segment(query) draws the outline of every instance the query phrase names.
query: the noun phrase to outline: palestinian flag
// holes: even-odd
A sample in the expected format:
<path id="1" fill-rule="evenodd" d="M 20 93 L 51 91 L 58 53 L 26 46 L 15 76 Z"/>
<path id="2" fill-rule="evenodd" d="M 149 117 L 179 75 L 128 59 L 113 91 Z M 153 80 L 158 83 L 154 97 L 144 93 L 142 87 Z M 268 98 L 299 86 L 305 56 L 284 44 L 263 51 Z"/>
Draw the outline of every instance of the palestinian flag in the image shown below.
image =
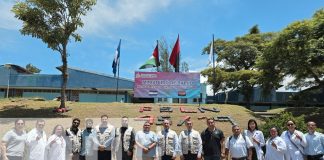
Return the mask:
<path id="1" fill-rule="evenodd" d="M 171 54 L 169 60 L 170 64 L 175 68 L 175 72 L 179 72 L 180 56 L 180 49 L 179 34 L 178 37 L 174 46 Z"/>
<path id="2" fill-rule="evenodd" d="M 149 68 L 156 67 L 160 66 L 159 60 L 158 45 L 159 44 L 157 44 L 154 50 L 152 56 L 148 59 L 150 60 L 147 60 L 145 64 L 140 67 L 139 69 L 144 69 Z"/>

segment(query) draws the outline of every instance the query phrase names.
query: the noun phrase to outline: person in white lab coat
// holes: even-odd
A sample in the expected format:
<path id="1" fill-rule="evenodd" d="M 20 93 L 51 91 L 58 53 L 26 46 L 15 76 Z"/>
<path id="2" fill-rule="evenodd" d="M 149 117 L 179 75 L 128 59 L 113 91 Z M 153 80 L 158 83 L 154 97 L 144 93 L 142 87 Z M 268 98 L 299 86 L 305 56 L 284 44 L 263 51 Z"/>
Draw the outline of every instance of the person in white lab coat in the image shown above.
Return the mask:
<path id="1" fill-rule="evenodd" d="M 264 158 L 264 154 L 262 148 L 265 144 L 264 136 L 262 132 L 263 131 L 258 130 L 258 126 L 256 121 L 254 119 L 250 119 L 248 122 L 248 129 L 246 130 L 244 130 L 243 135 L 248 137 L 253 144 L 252 153 L 252 160 L 263 160 Z"/>
<path id="2" fill-rule="evenodd" d="M 47 137 L 45 131 L 42 129 L 44 129 L 45 121 L 42 119 L 40 119 L 36 121 L 36 127 L 29 132 L 28 131 L 26 142 L 28 149 L 29 160 L 44 160 L 45 158 L 45 150 L 47 141 Z"/>
<path id="3" fill-rule="evenodd" d="M 286 124 L 287 124 L 287 126 L 288 130 L 284 131 L 281 135 L 281 138 L 284 139 L 285 142 L 287 146 L 287 151 L 285 154 L 285 156 L 286 160 L 304 160 L 303 153 L 304 155 L 304 147 L 306 147 L 307 143 L 303 133 L 297 130 L 296 131 L 296 126 L 294 121 L 292 120 L 288 120 Z"/>
<path id="4" fill-rule="evenodd" d="M 285 141 L 280 137 L 278 135 L 278 130 L 276 127 L 272 127 L 271 129 L 270 127 L 270 135 L 271 137 L 267 140 L 266 145 L 266 149 L 265 160 L 285 160 L 285 153 L 287 149 Z"/>
<path id="5" fill-rule="evenodd" d="M 64 129 L 62 125 L 56 125 L 53 131 L 53 133 L 49 138 L 47 142 L 46 149 L 46 155 L 45 153 L 46 158 L 44 159 L 49 160 L 66 160 L 66 139 L 64 136 Z"/>

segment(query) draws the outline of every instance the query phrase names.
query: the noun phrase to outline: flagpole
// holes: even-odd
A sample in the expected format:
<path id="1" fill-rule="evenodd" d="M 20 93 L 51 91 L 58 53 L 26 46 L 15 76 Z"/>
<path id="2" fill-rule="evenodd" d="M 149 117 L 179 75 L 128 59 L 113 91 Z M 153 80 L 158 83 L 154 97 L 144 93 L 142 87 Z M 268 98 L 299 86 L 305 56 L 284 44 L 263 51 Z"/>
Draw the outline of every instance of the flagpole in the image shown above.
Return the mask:
<path id="1" fill-rule="evenodd" d="M 157 72 L 159 72 L 159 62 L 160 64 L 159 59 L 159 54 L 158 55 L 157 59 L 158 57 L 158 63 L 156 63 L 157 67 Z M 157 39 L 157 46 L 158 52 L 159 52 L 159 48 L 158 41 Z"/>
<path id="2" fill-rule="evenodd" d="M 177 60 L 176 64 L 177 62 L 176 72 L 179 72 L 180 60 L 180 53 L 181 53 L 179 49 L 179 55 L 177 56 Z M 179 39 L 179 33 L 178 35 L 178 39 L 177 40 Z"/>
<path id="3" fill-rule="evenodd" d="M 179 54 L 177 58 L 177 72 L 180 72 L 180 51 Z"/>
<path id="4" fill-rule="evenodd" d="M 119 60 L 118 64 L 117 68 L 118 66 L 117 70 L 118 68 L 117 73 L 117 81 L 116 94 L 116 102 L 118 102 L 117 99 L 118 92 L 119 86 L 119 75 L 120 61 L 120 57 Z"/>
<path id="5" fill-rule="evenodd" d="M 212 52 L 213 66 L 213 102 L 215 103 L 216 102 L 216 98 L 215 93 L 216 93 L 215 88 L 216 72 L 215 74 L 215 64 L 214 49 L 214 35 L 213 33 L 212 40 L 213 45 L 212 43 L 212 45 L 213 49 L 212 47 Z"/>
<path id="6" fill-rule="evenodd" d="M 115 101 L 118 102 L 117 99 L 118 101 L 118 96 L 119 82 L 119 75 L 120 61 L 120 48 L 121 40 L 120 40 L 117 50 L 118 54 L 117 63 L 116 61 L 117 65 L 117 77 L 116 82 L 117 80 L 116 85 L 116 96 L 115 94 L 116 98 L 115 96 Z"/>

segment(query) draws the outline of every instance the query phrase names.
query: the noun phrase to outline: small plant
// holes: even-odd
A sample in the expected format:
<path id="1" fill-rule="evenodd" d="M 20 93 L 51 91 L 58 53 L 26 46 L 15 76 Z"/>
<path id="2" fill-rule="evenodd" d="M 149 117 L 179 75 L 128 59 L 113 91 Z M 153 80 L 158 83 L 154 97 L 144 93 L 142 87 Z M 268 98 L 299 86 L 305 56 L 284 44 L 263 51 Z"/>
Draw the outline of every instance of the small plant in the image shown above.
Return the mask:
<path id="1" fill-rule="evenodd" d="M 268 118 L 264 121 L 266 122 L 260 126 L 260 130 L 263 132 L 264 136 L 267 139 L 269 136 L 270 138 L 269 129 L 274 126 L 278 128 L 279 131 L 278 135 L 280 136 L 283 131 L 287 130 L 286 122 L 289 120 L 293 120 L 294 121 L 296 125 L 296 129 L 304 133 L 308 132 L 307 131 L 307 126 L 304 120 L 304 115 L 303 115 L 296 117 L 291 114 L 293 113 L 287 112 L 282 112 L 278 117 L 272 118 Z"/>

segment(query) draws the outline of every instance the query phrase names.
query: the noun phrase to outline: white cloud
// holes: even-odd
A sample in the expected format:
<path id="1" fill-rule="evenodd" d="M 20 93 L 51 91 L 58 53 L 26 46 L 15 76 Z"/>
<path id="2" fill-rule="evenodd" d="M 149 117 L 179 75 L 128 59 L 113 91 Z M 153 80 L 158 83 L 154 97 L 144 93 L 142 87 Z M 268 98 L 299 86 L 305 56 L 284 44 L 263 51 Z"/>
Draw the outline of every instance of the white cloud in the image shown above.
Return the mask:
<path id="1" fill-rule="evenodd" d="M 112 0 L 109 1 L 105 0 L 98 0 L 97 3 L 89 13 L 84 17 L 84 21 L 85 27 L 80 31 L 90 34 L 101 34 L 106 32 L 111 29 L 116 29 L 119 27 L 127 27 L 139 22 L 145 22 L 148 18 L 153 16 L 155 13 L 160 11 L 166 8 L 171 4 L 171 0 Z"/>
<path id="2" fill-rule="evenodd" d="M 139 22 L 146 22 L 149 18 L 154 16 L 154 14 L 163 10 L 170 6 L 171 2 L 175 3 L 170 0 L 98 0 L 97 3 L 89 13 L 83 18 L 85 26 L 79 31 L 89 34 L 95 34 L 99 35 L 106 32 L 110 29 L 117 29 L 120 27 L 127 27 Z M 14 13 L 11 12 L 12 7 L 16 1 L 8 0 L 0 0 L 0 29 L 18 30 L 21 26 L 22 23 L 14 17 Z"/>
<path id="3" fill-rule="evenodd" d="M 4 0 L 2 1 L 0 1 L 0 29 L 15 30 L 19 30 L 17 29 L 21 28 L 22 22 L 21 22 L 17 19 L 14 17 L 14 13 L 12 12 L 11 11 L 13 4 L 14 6 L 14 1 Z"/>

